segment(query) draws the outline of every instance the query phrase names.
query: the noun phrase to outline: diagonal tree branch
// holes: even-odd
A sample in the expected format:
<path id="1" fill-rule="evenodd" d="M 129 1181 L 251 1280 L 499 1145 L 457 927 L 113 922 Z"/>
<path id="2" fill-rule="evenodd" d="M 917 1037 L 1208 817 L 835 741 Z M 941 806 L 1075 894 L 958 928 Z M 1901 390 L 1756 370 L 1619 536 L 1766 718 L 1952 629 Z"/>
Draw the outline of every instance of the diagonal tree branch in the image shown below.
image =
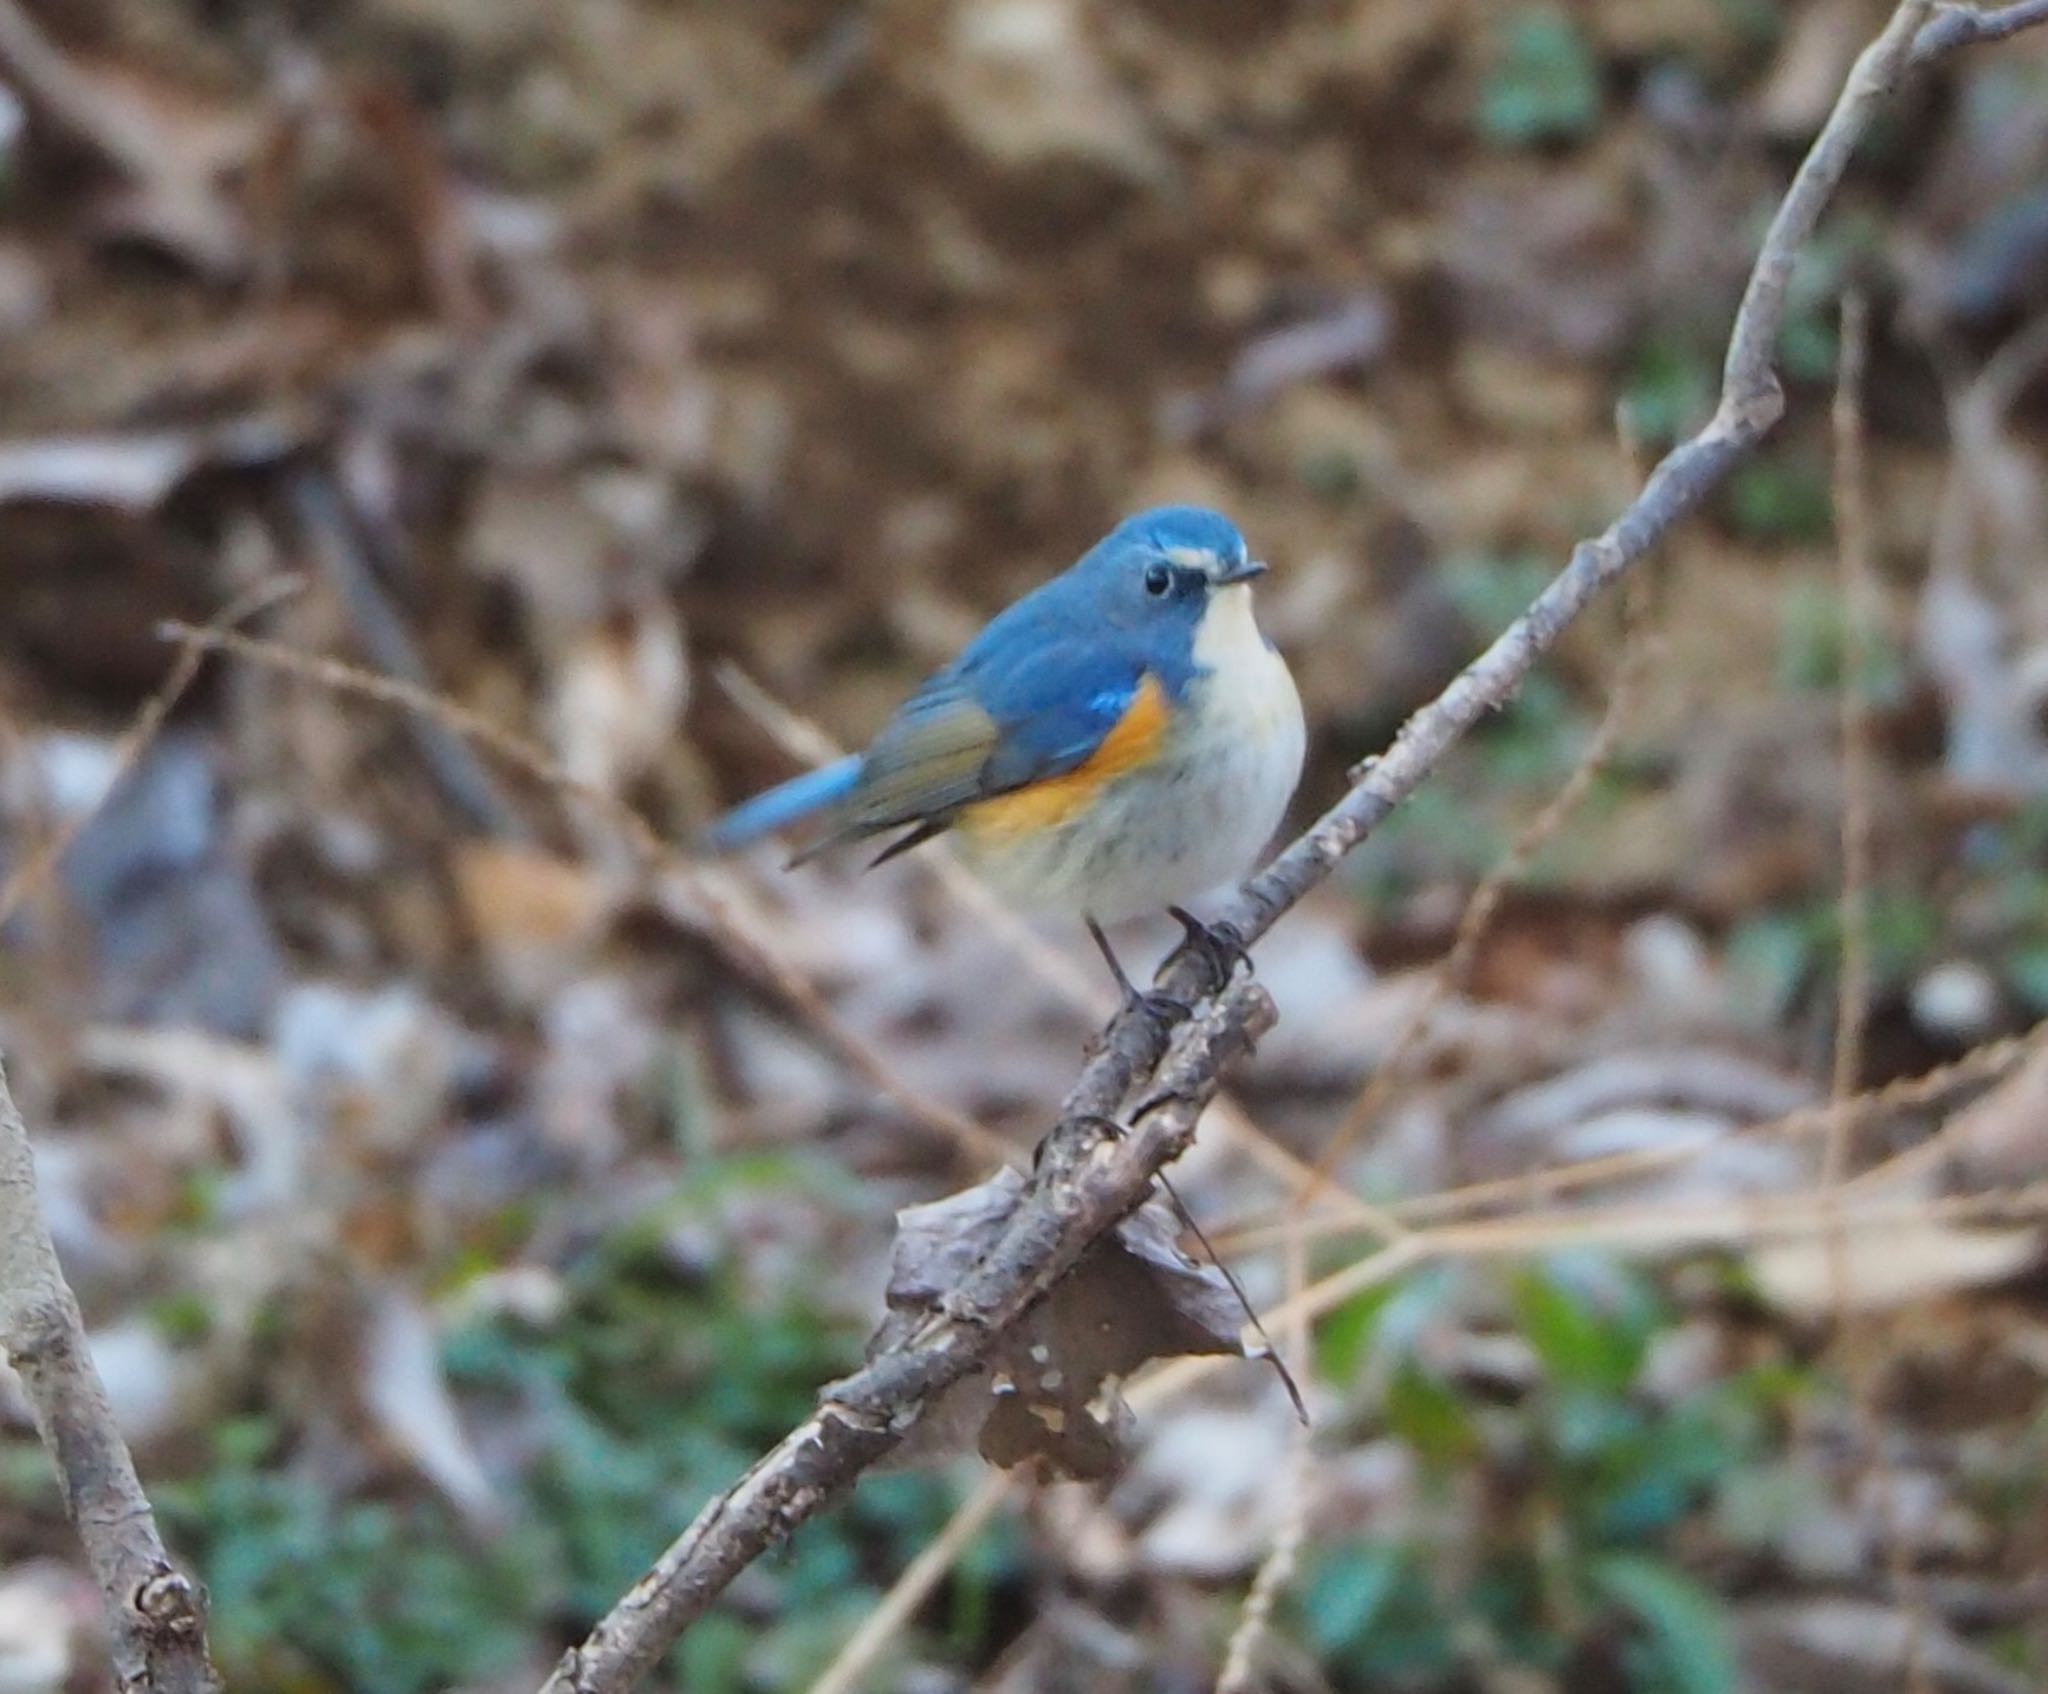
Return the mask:
<path id="1" fill-rule="evenodd" d="M 1156 1171 L 1184 1151 L 1225 1067 L 1274 1024 L 1276 1012 L 1263 986 L 1242 979 L 1207 1001 L 1179 1027 L 1158 1075 L 1158 1088 L 1125 1135 L 1106 1134 L 1103 1122 L 1066 1120 L 1043 1147 L 1028 1190 L 1004 1237 L 923 1328 L 824 1392 L 818 1409 L 709 1505 L 581 1645 L 565 1654 L 546 1684 L 544 1694 L 617 1694 L 648 1672 L 683 1630 L 740 1571 L 850 1485 L 863 1470 L 898 1444 L 937 1395 L 976 1370 L 996 1336 L 1054 1286 L 1093 1243 L 1147 1198 Z"/>
<path id="2" fill-rule="evenodd" d="M 1270 1001 L 1252 984 L 1233 984 L 1211 994 L 1199 961 L 1187 956 L 1163 969 L 1158 987 L 1195 1007 L 1190 1019 L 1169 1030 L 1144 1015 L 1119 1014 L 1068 1096 L 1004 1237 L 933 1324 L 823 1394 L 820 1408 L 709 1506 L 550 1677 L 542 1694 L 619 1694 L 647 1671 L 739 1572 L 852 1484 L 860 1472 L 902 1441 L 941 1390 L 977 1370 L 1005 1326 L 1046 1293 L 1097 1237 L 1145 1199 L 1155 1172 L 1185 1146 L 1221 1072 L 1274 1018 Z M 2048 19 L 2048 5 L 2036 0 L 1995 13 L 1935 12 L 1933 0 L 1902 0 L 1883 32 L 1865 48 L 1770 224 L 1730 336 L 1719 403 L 1708 425 L 1668 453 L 1612 526 L 1575 548 L 1567 565 L 1520 618 L 1407 724 L 1385 754 L 1362 767 L 1344 798 L 1240 891 L 1224 918 L 1251 943 L 1335 870 L 1485 713 L 1500 708 L 1583 610 L 1641 560 L 1755 448 L 1781 416 L 1785 402 L 1773 366 L 1794 266 L 1876 111 L 1908 66 Z M 1101 1129 L 1145 1078 L 1153 1079 L 1131 1135 L 1105 1141 Z"/>
<path id="3" fill-rule="evenodd" d="M 114 1667 L 124 1694 L 219 1694 L 220 1683 L 207 1654 L 203 1592 L 171 1562 L 89 1352 L 78 1304 L 63 1275 L 38 1205 L 30 1142 L 0 1067 L 0 1349 L 17 1372 L 102 1595 L 111 1630 Z"/>

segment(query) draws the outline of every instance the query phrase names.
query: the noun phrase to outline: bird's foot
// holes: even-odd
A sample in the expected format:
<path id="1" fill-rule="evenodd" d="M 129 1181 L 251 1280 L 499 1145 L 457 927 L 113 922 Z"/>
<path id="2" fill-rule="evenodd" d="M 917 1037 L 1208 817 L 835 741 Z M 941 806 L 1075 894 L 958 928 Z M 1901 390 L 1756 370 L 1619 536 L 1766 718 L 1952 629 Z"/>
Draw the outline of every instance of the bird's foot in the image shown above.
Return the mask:
<path id="1" fill-rule="evenodd" d="M 1248 974 L 1254 971 L 1253 959 L 1243 938 L 1235 928 L 1227 922 L 1208 924 L 1180 906 L 1168 906 L 1167 912 L 1183 929 L 1183 939 L 1169 957 L 1169 963 L 1187 953 L 1197 957 L 1209 973 L 1211 991 L 1219 990 L 1228 984 L 1238 964 L 1242 962 Z"/>
<path id="2" fill-rule="evenodd" d="M 1121 993 L 1123 1012 L 1134 1012 L 1154 1022 L 1164 1034 L 1191 1015 L 1193 1009 L 1187 1002 L 1158 991 L 1139 989 L 1122 966 L 1100 926 L 1091 919 L 1086 921 L 1088 929 L 1111 972 Z"/>
<path id="3" fill-rule="evenodd" d="M 1164 1033 L 1191 1017 L 1193 1009 L 1189 1002 L 1155 991 L 1145 991 L 1133 994 L 1126 999 L 1124 1008 L 1152 1020 Z"/>

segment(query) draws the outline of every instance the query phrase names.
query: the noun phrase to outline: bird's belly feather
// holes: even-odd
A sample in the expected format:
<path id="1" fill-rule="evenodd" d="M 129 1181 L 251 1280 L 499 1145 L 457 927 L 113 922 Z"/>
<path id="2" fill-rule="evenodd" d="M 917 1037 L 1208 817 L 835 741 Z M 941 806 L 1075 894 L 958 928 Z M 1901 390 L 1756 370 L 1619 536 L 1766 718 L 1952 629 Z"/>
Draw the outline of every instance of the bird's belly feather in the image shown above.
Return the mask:
<path id="1" fill-rule="evenodd" d="M 1249 651 L 1233 648 L 1209 675 L 1196 678 L 1169 728 L 1163 702 L 1152 757 L 1074 782 L 1064 778 L 969 808 L 961 815 L 958 842 L 967 861 L 1001 892 L 1026 905 L 1081 912 L 1107 923 L 1184 902 L 1244 875 L 1276 831 L 1299 777 L 1305 744 L 1299 697 L 1281 658 L 1260 641 Z M 1080 778 L 1103 758 L 1100 752 L 1071 776 Z"/>

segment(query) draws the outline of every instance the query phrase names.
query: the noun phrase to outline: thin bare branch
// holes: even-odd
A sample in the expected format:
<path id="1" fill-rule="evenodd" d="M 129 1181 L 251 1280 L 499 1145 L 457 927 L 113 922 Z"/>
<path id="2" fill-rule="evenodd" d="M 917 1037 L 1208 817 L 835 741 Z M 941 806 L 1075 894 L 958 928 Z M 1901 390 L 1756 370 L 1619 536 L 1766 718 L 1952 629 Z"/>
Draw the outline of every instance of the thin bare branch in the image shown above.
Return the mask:
<path id="1" fill-rule="evenodd" d="M 0 68 L 45 121 L 72 143 L 132 178 L 148 179 L 157 167 L 157 138 L 120 102 L 104 98 L 85 80 L 16 0 L 0 0 Z"/>
<path id="2" fill-rule="evenodd" d="M 1498 1206 L 1519 1204 L 1533 1212 L 1544 1203 L 1621 1179 L 1647 1177 L 1681 1168 L 1711 1152 L 1754 1141 L 1825 1137 L 1840 1124 L 1850 1135 L 1894 1123 L 1904 1113 L 1942 1106 L 1965 1091 L 2006 1077 L 2034 1054 L 2048 1048 L 2048 1020 L 2024 1032 L 1986 1043 L 1947 1066 L 1896 1081 L 1838 1103 L 1831 1101 L 1735 1129 L 1715 1140 L 1663 1143 L 1437 1191 L 1393 1204 L 1390 1209 L 1411 1231 L 1404 1239 L 1419 1239 L 1436 1223 L 1479 1214 Z M 1946 1157 L 1947 1122 L 1935 1135 L 1841 1184 L 1843 1194 L 1883 1188 Z M 1233 1253 L 1268 1250 L 1286 1243 L 1290 1226 L 1284 1221 L 1240 1228 L 1218 1236 L 1218 1251 Z M 1312 1241 L 1362 1233 L 1356 1222 L 1342 1216 L 1308 1219 L 1304 1233 Z"/>
<path id="3" fill-rule="evenodd" d="M 1843 619 L 1839 704 L 1843 759 L 1841 938 L 1837 1020 L 1830 1097 L 1840 1102 L 1854 1094 L 1862 1066 L 1869 997 L 1869 888 L 1872 872 L 1872 753 L 1866 675 L 1877 613 L 1865 455 L 1863 389 L 1868 339 L 1867 306 L 1861 294 L 1850 294 L 1843 301 L 1839 381 L 1833 411 L 1836 446 L 1836 518 Z M 1845 1137 L 1831 1132 L 1825 1155 L 1824 1180 L 1836 1184 L 1844 1173 Z"/>
<path id="4" fill-rule="evenodd" d="M 336 476 L 324 466 L 308 465 L 287 473 L 283 497 L 319 568 L 332 587 L 360 644 L 375 669 L 424 689 L 430 685 L 427 667 L 405 622 L 382 585 L 372 554 L 373 533 L 350 505 Z M 466 827 L 501 840 L 526 841 L 531 834 L 469 742 L 430 714 L 409 714 L 405 721 L 416 740 L 420 757 L 439 789 Z"/>
<path id="5" fill-rule="evenodd" d="M 2048 23 L 2048 0 L 2017 0 L 2013 4 L 1987 9 L 1956 4 L 1939 6 L 1937 16 L 1926 25 L 1915 42 L 1909 63 L 1914 68 L 1959 48 L 2003 40 L 2030 28 Z"/>
<path id="6" fill-rule="evenodd" d="M 1266 1555 L 1259 1564 L 1224 1653 L 1216 1685 L 1216 1694 L 1250 1694 L 1256 1686 L 1258 1655 L 1270 1628 L 1273 1613 L 1294 1577 L 1306 1539 L 1315 1479 L 1315 1431 L 1304 1415 L 1290 1446 L 1281 1516 Z M 1287 1346 L 1304 1378 L 1313 1385 L 1312 1324 L 1303 1302 L 1308 1285 L 1306 1240 L 1300 1225 L 1307 1220 L 1298 1206 L 1288 1215 L 1289 1233 L 1285 1244 L 1286 1304 L 1294 1308 L 1287 1329 Z"/>
<path id="7" fill-rule="evenodd" d="M 1013 1149 L 981 1124 L 917 1089 L 834 1011 L 818 988 L 745 911 L 732 879 L 719 869 L 685 859 L 630 803 L 567 772 L 544 747 L 419 683 L 366 670 L 330 658 L 222 629 L 171 621 L 163 625 L 163 634 L 197 649 L 218 650 L 334 691 L 428 718 L 482 747 L 541 786 L 582 803 L 617 829 L 642 866 L 665 872 L 671 911 L 705 936 L 735 969 L 782 1001 L 845 1065 L 920 1124 L 957 1144 L 970 1158 L 1002 1160 Z"/>
<path id="8" fill-rule="evenodd" d="M 1011 1474 L 995 1470 L 985 1477 L 933 1539 L 921 1549 L 819 1677 L 810 1686 L 805 1694 L 852 1694 L 885 1647 L 908 1622 L 971 1543 L 1018 1490 Z"/>
<path id="9" fill-rule="evenodd" d="M 1870 999 L 1870 900 L 1874 763 L 1866 688 L 1877 606 L 1873 575 L 1864 400 L 1869 334 L 1867 300 L 1853 291 L 1843 298 L 1838 378 L 1833 407 L 1835 522 L 1843 625 L 1838 686 L 1843 782 L 1841 829 L 1842 880 L 1838 908 L 1840 946 L 1830 1102 L 1838 1108 L 1852 1097 L 1862 1070 Z M 1909 1694 L 1924 1694 L 1929 1685 L 1923 1656 L 1930 1618 L 1916 1579 L 1902 1511 L 1900 1478 L 1889 1459 L 1878 1402 L 1881 1380 L 1876 1353 L 1850 1346 L 1854 1323 L 1848 1237 L 1837 1221 L 1829 1229 L 1824 1246 L 1839 1347 L 1845 1354 L 1862 1476 L 1876 1485 L 1888 1573 L 1904 1616 L 1900 1673 Z M 1850 1137 L 1845 1113 L 1832 1113 L 1823 1148 L 1821 1191 L 1831 1213 L 1840 1208 Z"/>
<path id="10" fill-rule="evenodd" d="M 55 868 L 159 736 L 171 714 L 196 679 L 210 647 L 196 636 L 218 635 L 297 592 L 304 585 L 295 577 L 281 577 L 260 582 L 232 601 L 192 639 L 186 639 L 161 684 L 140 709 L 114 749 L 111 777 L 97 807 L 87 807 L 52 831 L 0 885 L 0 928 L 6 923 Z"/>
<path id="11" fill-rule="evenodd" d="M 1508 849 L 1475 888 L 1460 917 L 1450 948 L 1433 972 L 1423 994 L 1382 1059 L 1320 1151 L 1311 1172 L 1293 1199 L 1296 1208 L 1314 1199 L 1358 1137 L 1381 1116 L 1406 1075 L 1418 1039 L 1448 998 L 1463 989 L 1480 949 L 1509 890 L 1536 856 L 1584 801 L 1630 721 L 1647 648 L 1641 637 L 1645 614 L 1633 595 L 1625 606 L 1621 652 L 1602 717 L 1579 760 L 1558 792 L 1525 824 Z M 1387 1214 L 1394 1227 L 1384 1238 L 1395 1239 L 1403 1227 L 1394 1213 Z"/>
<path id="12" fill-rule="evenodd" d="M 1862 1067 L 1870 997 L 1869 928 L 1873 763 L 1865 677 L 1875 615 L 1863 405 L 1869 315 L 1862 295 L 1851 293 L 1843 301 L 1839 376 L 1832 412 L 1835 447 L 1835 515 L 1843 623 L 1838 690 L 1843 780 L 1841 831 L 1842 882 L 1838 906 L 1840 941 L 1836 1021 L 1829 1100 L 1839 1109 L 1853 1096 Z M 1824 1192 L 1836 1194 L 1846 1175 L 1850 1134 L 1845 1110 L 1832 1115 L 1824 1142 L 1821 1181 Z M 1837 1312 L 1847 1314 L 1849 1297 L 1846 1245 L 1838 1234 L 1829 1239 L 1828 1254 Z"/>
<path id="13" fill-rule="evenodd" d="M 102 1596 L 119 1684 L 129 1694 L 218 1694 L 221 1685 L 208 1656 L 204 1592 L 171 1562 L 90 1353 L 78 1304 L 63 1274 L 39 1207 L 31 1145 L 0 1065 L 0 1347 L 20 1381 Z"/>

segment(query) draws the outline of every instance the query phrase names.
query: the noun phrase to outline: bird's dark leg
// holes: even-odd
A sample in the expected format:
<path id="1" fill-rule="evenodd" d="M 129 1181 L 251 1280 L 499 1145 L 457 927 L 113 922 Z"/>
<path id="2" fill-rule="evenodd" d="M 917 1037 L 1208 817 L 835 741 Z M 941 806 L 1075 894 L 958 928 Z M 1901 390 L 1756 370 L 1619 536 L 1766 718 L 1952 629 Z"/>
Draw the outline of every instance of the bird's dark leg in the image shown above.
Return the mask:
<path id="1" fill-rule="evenodd" d="M 1100 925 L 1092 917 L 1084 919 L 1087 929 L 1116 980 L 1126 1007 L 1138 1010 L 1163 1025 L 1169 1026 L 1189 1016 L 1192 1010 L 1189 1005 L 1170 996 L 1137 988 L 1121 965 Z"/>
<path id="2" fill-rule="evenodd" d="M 1215 989 L 1226 986 L 1237 964 L 1242 962 L 1249 974 L 1254 968 L 1252 958 L 1245 943 L 1233 927 L 1226 923 L 1210 924 L 1204 922 L 1182 907 L 1169 905 L 1167 912 L 1183 929 L 1184 937 L 1172 956 L 1178 958 L 1183 952 L 1197 955 L 1210 972 Z"/>

